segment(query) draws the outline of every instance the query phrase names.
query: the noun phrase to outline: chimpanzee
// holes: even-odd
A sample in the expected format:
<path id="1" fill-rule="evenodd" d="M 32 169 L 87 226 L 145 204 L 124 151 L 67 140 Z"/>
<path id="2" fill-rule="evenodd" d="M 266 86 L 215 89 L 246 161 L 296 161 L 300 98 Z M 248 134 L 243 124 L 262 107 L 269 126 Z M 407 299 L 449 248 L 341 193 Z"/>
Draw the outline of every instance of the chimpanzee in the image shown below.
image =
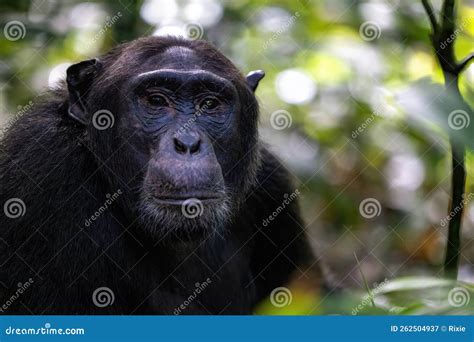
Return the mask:
<path id="1" fill-rule="evenodd" d="M 171 37 L 147 37 L 120 45 L 98 59 L 84 61 L 68 67 L 66 80 L 41 103 L 35 103 L 32 110 L 15 120 L 4 136 L 0 146 L 0 242 L 0 313 L 11 314 L 248 314 L 277 287 L 285 286 L 292 277 L 304 277 L 319 270 L 308 244 L 298 210 L 294 188 L 284 167 L 259 141 L 257 129 L 258 107 L 254 92 L 265 73 L 257 70 L 244 77 L 231 62 L 208 42 Z"/>

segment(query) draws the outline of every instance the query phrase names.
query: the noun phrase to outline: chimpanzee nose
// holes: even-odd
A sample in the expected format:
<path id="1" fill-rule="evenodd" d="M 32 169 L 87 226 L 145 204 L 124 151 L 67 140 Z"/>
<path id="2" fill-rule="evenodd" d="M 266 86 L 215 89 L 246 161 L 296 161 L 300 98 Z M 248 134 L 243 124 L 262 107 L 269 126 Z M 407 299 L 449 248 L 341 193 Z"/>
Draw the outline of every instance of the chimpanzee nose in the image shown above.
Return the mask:
<path id="1" fill-rule="evenodd" d="M 199 153 L 201 148 L 201 139 L 198 134 L 188 133 L 173 137 L 174 147 L 175 151 L 180 154 L 191 154 L 191 155 Z"/>

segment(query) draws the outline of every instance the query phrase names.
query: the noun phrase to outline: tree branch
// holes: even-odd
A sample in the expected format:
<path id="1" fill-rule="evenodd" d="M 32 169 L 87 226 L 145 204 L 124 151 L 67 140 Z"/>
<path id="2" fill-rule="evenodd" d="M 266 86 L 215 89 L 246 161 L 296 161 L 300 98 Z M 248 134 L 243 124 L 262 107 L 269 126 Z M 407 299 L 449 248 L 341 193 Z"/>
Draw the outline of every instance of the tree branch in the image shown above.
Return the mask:
<path id="1" fill-rule="evenodd" d="M 450 35 L 454 33 L 455 27 L 455 0 L 445 0 L 443 4 L 442 11 L 441 25 L 442 31 L 448 35 Z"/>
<path id="2" fill-rule="evenodd" d="M 435 35 L 438 30 L 438 25 L 434 11 L 432 6 L 429 0 L 422 0 L 422 3 L 427 13 L 431 24 L 432 30 Z"/>
<path id="3" fill-rule="evenodd" d="M 472 53 L 469 55 L 459 63 L 456 70 L 458 74 L 462 72 L 474 58 L 474 53 Z"/>
<path id="4" fill-rule="evenodd" d="M 427 0 L 422 0 L 423 5 L 432 25 L 432 31 L 431 39 L 435 53 L 444 75 L 446 88 L 454 94 L 459 99 L 461 104 L 466 104 L 459 90 L 458 83 L 459 75 L 462 71 L 474 57 L 473 53 L 459 63 L 457 63 L 454 52 L 455 29 L 456 25 L 455 0 L 444 0 L 441 13 L 440 24 L 438 24 L 430 2 Z M 455 132 L 450 132 L 450 139 L 452 155 L 452 193 L 449 211 L 450 209 L 454 214 L 449 222 L 448 233 L 448 238 L 444 266 L 445 275 L 456 279 L 458 272 L 458 262 L 460 251 L 460 236 L 463 211 L 463 197 L 465 186 L 466 177 L 465 160 L 465 147 L 463 143 L 458 141 L 455 136 Z"/>

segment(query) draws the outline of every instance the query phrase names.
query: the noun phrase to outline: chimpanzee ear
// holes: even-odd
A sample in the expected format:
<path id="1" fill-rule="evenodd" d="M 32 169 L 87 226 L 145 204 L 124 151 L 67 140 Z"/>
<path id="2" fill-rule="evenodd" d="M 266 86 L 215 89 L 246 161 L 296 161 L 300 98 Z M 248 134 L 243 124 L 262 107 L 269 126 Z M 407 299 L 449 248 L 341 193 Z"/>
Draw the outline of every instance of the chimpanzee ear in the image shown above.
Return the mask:
<path id="1" fill-rule="evenodd" d="M 265 76 L 265 72 L 262 70 L 257 70 L 249 72 L 246 77 L 247 83 L 247 85 L 253 90 L 251 91 L 255 91 L 261 79 Z"/>
<path id="2" fill-rule="evenodd" d="M 68 114 L 74 119 L 84 124 L 87 124 L 87 109 L 84 103 L 84 98 L 90 87 L 94 78 L 101 67 L 101 62 L 97 59 L 91 59 L 70 66 L 67 70 L 67 78 L 66 78 L 69 94 L 69 101 Z"/>

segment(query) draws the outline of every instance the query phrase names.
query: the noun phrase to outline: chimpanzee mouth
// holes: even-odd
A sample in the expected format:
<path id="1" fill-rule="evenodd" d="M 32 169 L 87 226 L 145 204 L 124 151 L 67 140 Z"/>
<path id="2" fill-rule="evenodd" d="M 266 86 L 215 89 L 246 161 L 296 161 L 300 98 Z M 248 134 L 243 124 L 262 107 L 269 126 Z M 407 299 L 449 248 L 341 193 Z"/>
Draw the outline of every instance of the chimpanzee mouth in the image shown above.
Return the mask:
<path id="1" fill-rule="evenodd" d="M 177 236 L 182 240 L 198 240 L 222 232 L 225 225 L 229 220 L 232 205 L 228 194 L 224 192 L 212 191 L 199 192 L 195 191 L 188 191 L 184 193 L 180 192 L 166 192 L 166 194 L 159 192 L 149 193 L 142 198 L 140 205 L 140 219 L 146 229 L 152 233 L 154 237 L 163 237 L 172 232 L 171 236 Z"/>
<path id="2" fill-rule="evenodd" d="M 164 195 L 160 194 L 154 195 L 152 197 L 154 202 L 161 204 L 172 205 L 178 205 L 180 206 L 185 205 L 190 202 L 200 202 L 204 204 L 207 203 L 217 203 L 221 202 L 225 200 L 224 194 L 216 192 L 191 192 L 193 193 L 177 194 L 168 194 Z"/>

